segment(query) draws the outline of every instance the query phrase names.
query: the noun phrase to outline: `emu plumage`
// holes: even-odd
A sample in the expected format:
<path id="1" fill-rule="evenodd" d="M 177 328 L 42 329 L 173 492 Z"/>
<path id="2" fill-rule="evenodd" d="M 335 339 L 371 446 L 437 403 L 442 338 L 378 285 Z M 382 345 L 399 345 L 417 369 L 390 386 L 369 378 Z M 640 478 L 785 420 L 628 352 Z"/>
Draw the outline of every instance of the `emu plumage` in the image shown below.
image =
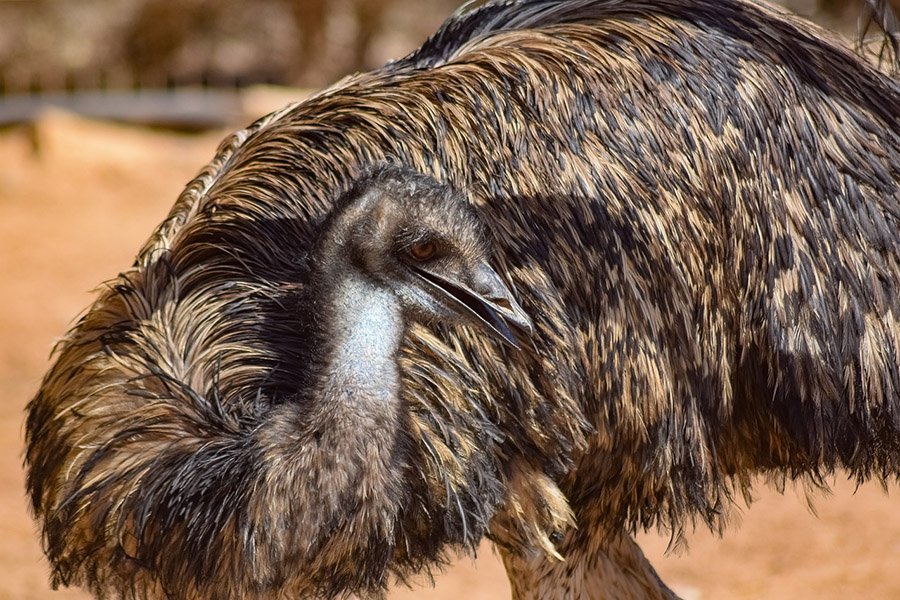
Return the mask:
<path id="1" fill-rule="evenodd" d="M 900 88 L 821 30 L 773 9 L 739 0 L 525 1 L 492 4 L 452 19 L 416 53 L 371 73 L 353 76 L 302 103 L 278 111 L 227 140 L 138 255 L 135 265 L 111 283 L 65 340 L 28 413 L 28 485 L 57 583 L 84 585 L 99 595 L 257 598 L 381 590 L 391 572 L 402 577 L 440 561 L 446 550 L 472 547 L 486 533 L 501 547 L 518 597 L 603 594 L 649 598 L 669 595 L 629 536 L 633 529 L 658 525 L 678 531 L 696 519 L 721 528 L 735 493 L 747 490 L 755 474 L 813 480 L 843 468 L 861 480 L 900 473 L 900 330 L 896 321 L 900 307 Z M 535 329 L 521 352 L 490 339 L 476 327 L 409 324 L 397 357 L 401 413 L 382 427 L 402 437 L 393 498 L 365 497 L 384 506 L 382 516 L 349 532 L 331 523 L 309 532 L 306 508 L 335 499 L 305 485 L 303 469 L 271 460 L 257 434 L 318 372 L 314 347 L 297 316 L 312 311 L 307 294 L 313 279 L 309 256 L 332 204 L 370 164 L 386 162 L 413 169 L 465 193 L 491 232 L 495 270 L 511 285 Z M 300 410 L 283 439 L 310 445 Z"/>

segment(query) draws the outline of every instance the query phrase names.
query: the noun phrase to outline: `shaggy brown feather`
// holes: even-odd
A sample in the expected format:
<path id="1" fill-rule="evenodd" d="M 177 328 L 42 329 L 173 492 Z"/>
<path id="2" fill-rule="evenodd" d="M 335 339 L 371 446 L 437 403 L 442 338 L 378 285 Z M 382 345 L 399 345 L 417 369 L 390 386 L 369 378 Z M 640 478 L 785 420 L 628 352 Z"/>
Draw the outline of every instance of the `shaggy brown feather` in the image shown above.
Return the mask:
<path id="1" fill-rule="evenodd" d="M 28 485 L 57 583 L 84 585 L 100 596 L 245 597 L 379 591 L 390 571 L 402 577 L 442 559 L 444 550 L 472 547 L 489 529 L 507 557 L 520 597 L 668 595 L 628 535 L 637 527 L 663 526 L 677 532 L 696 518 L 719 529 L 736 492 L 745 492 L 755 474 L 816 480 L 841 467 L 862 480 L 900 473 L 900 326 L 900 88 L 822 30 L 773 9 L 741 0 L 530 1 L 497 3 L 455 17 L 418 51 L 377 71 L 350 78 L 302 103 L 286 107 L 226 141 L 212 164 L 191 184 L 130 269 L 112 282 L 58 349 L 57 360 L 28 410 Z M 276 405 L 298 389 L 305 341 L 293 319 L 309 273 L 304 257 L 333 201 L 368 164 L 386 161 L 410 167 L 465 191 L 493 232 L 495 262 L 536 324 L 531 351 L 511 352 L 471 330 L 411 327 L 399 358 L 409 439 L 404 503 L 394 503 L 391 533 L 377 528 L 351 533 L 372 540 L 364 557 L 347 531 L 322 532 L 332 553 L 319 563 L 286 532 L 302 529 L 304 505 L 329 500 L 295 489 L 305 474 L 271 454 L 271 446 L 254 435 Z"/>

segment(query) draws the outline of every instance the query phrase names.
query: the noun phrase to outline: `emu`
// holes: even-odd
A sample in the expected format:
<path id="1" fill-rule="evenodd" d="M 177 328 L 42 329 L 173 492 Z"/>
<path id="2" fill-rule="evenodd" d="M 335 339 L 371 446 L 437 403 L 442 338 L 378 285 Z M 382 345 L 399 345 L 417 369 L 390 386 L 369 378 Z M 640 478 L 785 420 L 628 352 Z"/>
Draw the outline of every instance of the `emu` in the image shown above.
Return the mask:
<path id="1" fill-rule="evenodd" d="M 900 474 L 900 263 L 900 88 L 823 31 L 775 9 L 742 0 L 523 0 L 491 3 L 455 16 L 415 53 L 375 71 L 350 77 L 306 101 L 286 107 L 229 138 L 139 252 L 132 267 L 111 281 L 64 340 L 27 414 L 27 484 L 56 585 L 81 585 L 101 597 L 201 598 L 378 595 L 390 580 L 422 572 L 489 536 L 502 552 L 517 598 L 672 597 L 631 538 L 637 528 L 660 527 L 679 535 L 695 522 L 722 529 L 736 495 L 748 492 L 756 475 L 816 483 L 840 468 L 861 481 Z"/>

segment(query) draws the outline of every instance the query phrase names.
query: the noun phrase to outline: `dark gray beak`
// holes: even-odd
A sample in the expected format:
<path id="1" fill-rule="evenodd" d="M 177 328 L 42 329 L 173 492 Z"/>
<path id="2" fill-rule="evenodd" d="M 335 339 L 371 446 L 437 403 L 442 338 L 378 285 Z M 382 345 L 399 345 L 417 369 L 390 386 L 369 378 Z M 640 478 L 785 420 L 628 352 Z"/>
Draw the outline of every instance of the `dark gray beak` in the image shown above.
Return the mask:
<path id="1" fill-rule="evenodd" d="M 470 287 L 423 269 L 415 269 L 419 276 L 443 295 L 451 305 L 456 305 L 462 313 L 467 315 L 483 326 L 485 330 L 496 338 L 516 348 L 520 347 L 521 342 L 533 335 L 533 324 L 531 320 L 514 298 L 495 271 L 482 262 L 476 269 Z"/>

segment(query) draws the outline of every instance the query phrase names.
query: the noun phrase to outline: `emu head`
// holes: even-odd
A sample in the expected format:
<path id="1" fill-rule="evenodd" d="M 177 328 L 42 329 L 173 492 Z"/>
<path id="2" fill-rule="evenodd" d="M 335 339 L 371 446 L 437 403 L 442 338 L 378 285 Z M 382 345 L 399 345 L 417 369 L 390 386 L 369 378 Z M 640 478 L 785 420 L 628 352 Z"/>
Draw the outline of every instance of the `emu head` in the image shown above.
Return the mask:
<path id="1" fill-rule="evenodd" d="M 483 226 L 474 210 L 459 193 L 431 178 L 406 169 L 384 166 L 365 173 L 340 200 L 325 224 L 314 254 L 318 278 L 337 276 L 335 270 L 356 269 L 375 287 L 390 290 L 399 303 L 407 320 L 427 322 L 471 323 L 501 341 L 517 346 L 518 339 L 530 335 L 532 327 L 530 320 L 489 262 L 489 253 Z"/>

